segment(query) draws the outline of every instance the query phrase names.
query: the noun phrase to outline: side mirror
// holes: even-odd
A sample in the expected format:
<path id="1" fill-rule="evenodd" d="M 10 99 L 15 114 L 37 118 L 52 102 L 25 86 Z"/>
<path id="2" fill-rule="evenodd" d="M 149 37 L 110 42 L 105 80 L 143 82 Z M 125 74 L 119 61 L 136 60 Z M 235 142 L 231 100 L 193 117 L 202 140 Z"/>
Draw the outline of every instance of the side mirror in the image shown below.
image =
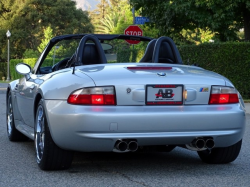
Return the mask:
<path id="1" fill-rule="evenodd" d="M 22 63 L 18 63 L 20 64 L 17 64 L 15 68 L 18 73 L 24 75 L 25 75 L 26 80 L 29 80 L 30 79 L 31 67 L 29 65 Z"/>
<path id="2" fill-rule="evenodd" d="M 26 75 L 30 73 L 31 71 L 31 67 L 29 65 L 22 63 L 18 63 L 20 64 L 17 64 L 15 68 L 18 73 L 24 75 Z"/>

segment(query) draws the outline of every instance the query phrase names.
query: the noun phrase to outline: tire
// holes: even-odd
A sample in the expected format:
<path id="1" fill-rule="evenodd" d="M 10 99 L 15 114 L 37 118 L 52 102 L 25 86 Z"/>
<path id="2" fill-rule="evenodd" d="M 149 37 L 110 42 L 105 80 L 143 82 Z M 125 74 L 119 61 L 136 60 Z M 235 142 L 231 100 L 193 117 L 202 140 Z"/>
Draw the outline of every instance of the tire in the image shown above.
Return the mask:
<path id="1" fill-rule="evenodd" d="M 35 136 L 34 140 L 36 153 L 36 159 L 39 167 L 43 170 L 57 170 L 68 169 L 71 165 L 73 158 L 73 152 L 64 150 L 58 147 L 54 142 L 51 136 L 47 121 L 46 115 L 44 109 L 43 100 L 40 100 L 39 104 L 38 105 L 36 113 L 35 128 Z"/>
<path id="2" fill-rule="evenodd" d="M 228 147 L 220 148 L 213 148 L 210 153 L 208 150 L 202 151 L 198 151 L 198 154 L 202 161 L 206 163 L 213 164 L 224 164 L 232 162 L 238 157 L 239 153 L 241 148 L 242 140 L 241 140 L 235 144 Z"/>
<path id="3" fill-rule="evenodd" d="M 6 116 L 7 128 L 7 132 L 9 140 L 14 142 L 15 141 L 21 141 L 28 140 L 28 137 L 27 137 L 20 132 L 16 129 L 14 119 L 13 108 L 11 94 L 9 91 L 8 96 L 6 108 Z"/>

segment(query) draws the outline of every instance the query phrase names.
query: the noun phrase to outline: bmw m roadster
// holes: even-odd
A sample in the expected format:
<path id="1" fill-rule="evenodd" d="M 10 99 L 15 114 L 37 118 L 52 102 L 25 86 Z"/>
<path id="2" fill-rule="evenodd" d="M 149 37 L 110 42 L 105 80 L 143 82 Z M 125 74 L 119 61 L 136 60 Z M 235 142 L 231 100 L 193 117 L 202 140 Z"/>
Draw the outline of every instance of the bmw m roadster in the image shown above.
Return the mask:
<path id="1" fill-rule="evenodd" d="M 232 162 L 236 159 L 240 151 L 245 127 L 245 112 L 244 103 L 240 94 L 229 79 L 223 76 L 196 66 L 184 65 L 178 50 L 173 40 L 168 37 L 162 37 L 155 39 L 139 36 L 78 34 L 80 35 L 71 35 L 57 36 L 50 41 L 33 68 L 23 63 L 16 65 L 16 71 L 24 76 L 20 79 L 10 82 L 7 90 L 6 101 L 7 132 L 10 141 L 18 141 L 30 138 L 34 141 L 37 163 L 42 170 L 68 169 L 71 165 L 74 151 L 89 152 L 117 152 L 121 153 L 141 151 L 151 148 L 162 151 L 170 151 L 178 146 L 197 152 L 203 162 L 219 164 Z M 147 43 L 145 54 L 138 63 L 108 63 L 105 53 L 113 48 L 114 40 L 136 40 Z"/>

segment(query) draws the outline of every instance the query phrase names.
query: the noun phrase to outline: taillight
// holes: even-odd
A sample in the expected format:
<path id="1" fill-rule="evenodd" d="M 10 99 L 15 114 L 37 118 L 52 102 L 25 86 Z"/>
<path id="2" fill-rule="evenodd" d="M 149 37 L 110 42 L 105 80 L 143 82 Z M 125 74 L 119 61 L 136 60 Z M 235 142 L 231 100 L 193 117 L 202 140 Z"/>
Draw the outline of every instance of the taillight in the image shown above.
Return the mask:
<path id="1" fill-rule="evenodd" d="M 67 101 L 69 104 L 84 105 L 116 105 L 116 103 L 115 90 L 113 86 L 109 86 L 107 87 L 97 87 L 85 88 L 78 90 L 77 90 L 70 94 Z"/>
<path id="2" fill-rule="evenodd" d="M 210 95 L 209 104 L 228 104 L 239 103 L 238 93 L 236 89 L 232 87 L 216 86 L 212 86 L 211 94 Z"/>

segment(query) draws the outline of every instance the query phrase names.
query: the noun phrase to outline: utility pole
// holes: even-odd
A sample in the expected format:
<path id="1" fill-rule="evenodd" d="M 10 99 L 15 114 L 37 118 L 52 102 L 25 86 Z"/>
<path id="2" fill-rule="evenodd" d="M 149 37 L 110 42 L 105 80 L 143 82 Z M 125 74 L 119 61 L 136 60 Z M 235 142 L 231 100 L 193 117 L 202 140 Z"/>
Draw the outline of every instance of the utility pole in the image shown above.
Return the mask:
<path id="1" fill-rule="evenodd" d="M 104 1 L 106 0 L 102 0 L 102 18 L 104 18 Z"/>
<path id="2" fill-rule="evenodd" d="M 132 9 L 133 17 L 133 25 L 135 25 L 135 10 L 134 5 Z"/>

